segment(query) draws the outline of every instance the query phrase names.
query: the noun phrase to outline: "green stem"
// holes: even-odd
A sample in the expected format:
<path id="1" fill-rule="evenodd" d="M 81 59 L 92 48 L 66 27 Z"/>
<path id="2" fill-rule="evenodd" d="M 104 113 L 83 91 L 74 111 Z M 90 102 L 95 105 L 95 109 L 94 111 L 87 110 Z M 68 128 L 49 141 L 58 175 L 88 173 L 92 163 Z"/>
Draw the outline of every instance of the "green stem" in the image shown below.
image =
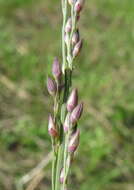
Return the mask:
<path id="1" fill-rule="evenodd" d="M 53 150 L 53 155 L 52 168 L 52 190 L 55 190 L 55 173 L 56 163 L 57 161 L 56 156 Z"/>
<path id="2" fill-rule="evenodd" d="M 51 138 L 52 144 L 53 155 L 52 166 L 52 190 L 55 190 L 55 173 L 56 169 L 55 171 L 57 159 L 56 158 L 55 145 L 55 139 Z"/>
<path id="3" fill-rule="evenodd" d="M 61 131 L 60 127 L 58 127 L 60 122 L 59 120 L 59 116 L 60 100 L 60 93 L 57 91 L 56 95 L 54 99 L 54 120 L 57 127 L 57 129 L 59 133 L 59 139 L 52 139 L 53 149 L 53 156 L 52 171 L 52 190 L 56 190 L 57 185 L 58 181 L 57 175 L 59 174 L 57 174 L 58 172 L 57 173 L 58 168 L 57 170 L 59 159 L 59 152 L 60 136 L 61 132 L 60 129 Z M 58 81 L 57 83 L 57 90 L 58 88 Z"/>
<path id="4" fill-rule="evenodd" d="M 66 73 L 65 72 L 67 66 L 66 59 L 66 46 L 64 38 L 65 34 L 65 28 L 67 17 L 67 0 L 62 0 L 62 5 L 63 19 L 62 34 L 62 60 L 63 58 L 62 70 L 65 77 L 65 87 L 66 85 L 64 92 L 64 99 L 66 103 L 67 97 L 69 92 L 68 91 L 68 82 L 67 78 L 68 74 Z M 59 147 L 57 151 L 58 151 L 57 156 L 56 170 L 55 175 L 56 175 L 55 178 L 55 189 L 53 190 L 59 190 L 60 185 L 59 183 L 60 171 L 62 167 L 61 165 L 62 159 L 62 146 L 61 141 Z M 62 138 L 62 132 L 59 128 L 60 132 L 60 138 Z M 57 119 L 56 117 L 55 119 Z"/>
<path id="5" fill-rule="evenodd" d="M 72 47 L 73 49 L 72 45 L 72 41 L 73 33 L 75 32 L 76 26 L 76 13 L 74 11 L 74 5 L 75 4 L 71 5 L 71 12 L 72 26 L 71 34 L 70 34 L 68 46 L 68 53 L 69 61 L 68 59 L 69 65 L 69 67 L 72 71 L 73 67 L 72 62 L 73 62 L 72 51 Z"/>
<path id="6" fill-rule="evenodd" d="M 67 165 L 65 176 L 65 181 L 67 181 L 67 177 L 69 173 L 70 168 L 70 164 L 71 158 L 69 154 L 68 157 L 69 161 L 68 159 L 69 165 Z"/>
<path id="7" fill-rule="evenodd" d="M 69 64 L 69 68 L 71 63 L 72 66 L 72 61 L 68 62 L 68 65 L 67 64 L 66 57 L 67 57 L 66 53 L 71 56 L 71 38 L 70 36 L 70 41 L 67 47 L 67 53 L 66 51 L 65 36 L 65 28 L 67 17 L 67 0 L 62 0 L 62 6 L 63 18 L 62 35 L 62 57 L 63 61 L 62 70 L 65 78 L 65 86 L 64 90 L 63 103 L 66 103 L 69 95 L 69 90 L 71 86 L 71 84 L 72 70 L 67 68 L 67 67 Z M 57 162 L 56 176 L 55 181 L 55 189 L 53 190 L 59 190 L 60 185 L 59 183 L 60 171 L 62 167 L 61 165 L 62 157 L 62 145 L 61 143 L 59 149 L 58 147 Z M 67 155 L 68 155 L 67 150 L 69 138 L 69 134 L 67 134 L 64 144 L 64 161 L 63 161 L 65 172 L 65 176 L 66 174 L 66 169 L 68 174 L 68 168 L 66 168 Z M 65 190 L 66 183 L 66 179 L 65 181 L 64 179 L 63 190 Z M 72 33 L 70 34 L 73 34 L 74 29 L 72 29 Z"/>
<path id="8" fill-rule="evenodd" d="M 67 160 L 68 152 L 67 151 L 69 139 L 69 133 L 67 133 L 65 138 L 65 142 L 64 153 L 64 164 L 63 169 L 64 167 L 64 179 L 63 183 L 62 190 L 65 190 L 67 177 L 66 178 L 67 166 Z"/>
<path id="9" fill-rule="evenodd" d="M 65 72 L 65 84 L 64 95 L 64 99 L 63 97 L 64 101 L 63 99 L 64 102 L 65 104 L 69 95 L 69 90 L 72 84 L 71 77 L 72 79 L 72 70 L 68 69 L 66 69 Z"/>
<path id="10" fill-rule="evenodd" d="M 67 0 L 62 0 L 62 5 L 63 19 L 62 34 L 62 53 L 63 65 L 62 68 L 63 66 L 62 70 L 64 74 L 65 73 L 66 65 L 66 47 L 64 38 L 65 36 L 65 28 L 67 17 Z"/>
<path id="11" fill-rule="evenodd" d="M 62 167 L 61 162 L 62 164 L 62 143 L 59 147 L 58 151 L 57 160 L 57 166 L 56 171 L 55 184 L 55 190 L 59 190 L 60 188 L 60 172 Z"/>

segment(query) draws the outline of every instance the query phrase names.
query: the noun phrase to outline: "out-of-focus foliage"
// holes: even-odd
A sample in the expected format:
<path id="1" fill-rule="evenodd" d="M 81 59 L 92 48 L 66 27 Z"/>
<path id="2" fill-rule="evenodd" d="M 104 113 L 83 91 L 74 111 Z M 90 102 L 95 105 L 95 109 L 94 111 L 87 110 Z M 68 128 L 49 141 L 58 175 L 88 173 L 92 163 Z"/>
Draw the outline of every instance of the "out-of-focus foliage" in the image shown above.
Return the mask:
<path id="1" fill-rule="evenodd" d="M 73 85 L 79 88 L 80 98 L 84 100 L 85 106 L 83 117 L 79 125 L 81 129 L 81 142 L 80 147 L 72 168 L 72 176 L 70 181 L 71 185 L 70 189 L 90 190 L 133 190 L 134 188 L 134 123 L 134 21 L 134 1 L 130 0 L 87 0 L 80 22 L 81 34 L 85 41 L 83 50 L 81 56 L 76 60 Z M 61 16 L 60 1 L 56 0 L 0 0 L 0 132 L 0 190 L 13 190 L 17 189 L 16 185 L 19 179 L 38 164 L 49 152 L 51 148 L 51 143 L 47 131 L 47 117 L 52 108 L 52 104 L 45 87 L 46 76 L 51 73 L 51 66 L 54 56 L 61 56 Z M 50 189 L 50 177 L 51 175 L 50 164 L 45 169 L 44 177 L 36 189 L 41 190 L 46 189 Z"/>

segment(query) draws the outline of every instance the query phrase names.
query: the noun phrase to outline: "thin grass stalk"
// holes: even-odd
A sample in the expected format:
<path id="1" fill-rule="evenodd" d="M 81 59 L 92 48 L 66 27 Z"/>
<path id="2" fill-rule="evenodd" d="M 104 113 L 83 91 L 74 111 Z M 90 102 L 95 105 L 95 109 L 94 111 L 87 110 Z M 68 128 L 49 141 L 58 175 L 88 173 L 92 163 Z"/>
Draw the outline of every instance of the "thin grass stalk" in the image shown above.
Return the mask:
<path id="1" fill-rule="evenodd" d="M 71 43 L 72 37 L 76 27 L 76 14 L 74 12 L 74 4 L 72 4 L 71 7 L 71 13 L 72 27 L 71 32 L 69 37 L 68 35 L 69 40 L 67 44 L 67 53 L 68 69 L 69 67 L 68 71 L 70 71 L 69 82 L 71 83 L 67 86 L 68 90 L 67 88 L 68 93 L 71 86 L 72 76 L 72 71 L 73 67 L 72 64 L 73 60 L 72 55 L 72 50 Z M 67 177 L 69 170 L 69 166 L 67 166 L 67 160 L 68 154 L 67 150 L 69 141 L 70 132 L 68 131 L 69 132 L 65 135 L 64 150 L 64 156 L 63 161 L 64 159 L 63 163 L 64 173 L 64 178 L 63 183 L 62 190 L 65 190 L 66 189 Z M 68 98 L 68 95 L 67 96 Z"/>
<path id="2" fill-rule="evenodd" d="M 81 116 L 83 108 L 83 104 L 78 104 L 78 100 L 77 89 L 74 89 L 70 95 L 70 91 L 72 84 L 72 74 L 74 66 L 73 67 L 73 62 L 75 58 L 79 53 L 82 46 L 82 42 L 79 38 L 79 33 L 78 28 L 76 31 L 76 27 L 80 11 L 82 10 L 84 0 L 62 0 L 63 25 L 62 26 L 62 69 L 59 62 L 56 57 L 54 61 L 52 69 L 53 78 L 48 77 L 47 86 L 49 94 L 53 97 L 54 103 L 53 115 L 54 116 L 50 115 L 49 120 L 48 130 L 52 140 L 53 157 L 52 168 L 52 190 L 66 190 L 68 183 L 68 177 L 71 165 L 71 161 L 78 146 L 79 142 L 79 131 L 77 125 L 78 121 Z M 70 16 L 69 20 L 67 20 L 68 12 Z M 68 38 L 65 41 L 65 35 Z"/>
<path id="3" fill-rule="evenodd" d="M 67 75 L 68 77 L 66 70 L 67 65 L 66 58 L 66 47 L 64 38 L 64 34 L 65 28 L 67 17 L 67 0 L 62 0 L 62 7 L 63 19 L 62 34 L 62 71 L 65 77 L 64 76 L 65 80 L 65 85 L 64 96 L 64 100 L 63 100 L 65 103 L 68 96 L 68 82 Z M 56 175 L 55 182 L 55 189 L 53 190 L 59 190 L 60 186 L 60 182 L 59 178 L 60 174 L 60 171 L 62 167 L 62 144 L 61 142 L 58 148 L 57 161 Z M 61 133 L 62 133 L 61 129 L 60 132 Z"/>
<path id="4" fill-rule="evenodd" d="M 63 18 L 62 33 L 62 63 L 63 61 L 62 68 L 63 74 L 65 74 L 66 64 L 66 47 L 64 38 L 65 32 L 65 28 L 67 17 L 67 0 L 61 0 L 62 2 L 62 10 Z"/>

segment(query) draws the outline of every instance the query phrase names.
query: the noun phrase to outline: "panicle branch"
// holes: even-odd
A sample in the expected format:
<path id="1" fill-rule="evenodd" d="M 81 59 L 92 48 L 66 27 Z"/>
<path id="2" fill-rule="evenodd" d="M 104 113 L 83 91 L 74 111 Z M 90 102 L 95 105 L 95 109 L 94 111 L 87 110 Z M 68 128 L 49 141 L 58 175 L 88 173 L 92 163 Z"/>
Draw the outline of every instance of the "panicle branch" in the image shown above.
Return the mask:
<path id="1" fill-rule="evenodd" d="M 51 137 L 52 143 L 53 154 L 52 175 L 52 190 L 67 190 L 68 181 L 68 177 L 70 169 L 74 156 L 74 154 L 77 149 L 79 144 L 80 132 L 78 126 L 78 122 L 82 114 L 83 110 L 83 103 L 78 103 L 78 91 L 75 87 L 70 93 L 70 91 L 72 84 L 72 74 L 74 67 L 74 60 L 80 52 L 83 44 L 80 35 L 78 24 L 80 18 L 80 14 L 83 8 L 84 4 L 84 0 L 61 0 L 62 2 L 63 23 L 62 28 L 62 65 L 58 58 L 54 58 L 52 69 L 52 76 L 47 78 L 47 88 L 49 93 L 52 97 L 53 101 L 53 115 L 49 114 L 48 127 L 48 132 Z"/>

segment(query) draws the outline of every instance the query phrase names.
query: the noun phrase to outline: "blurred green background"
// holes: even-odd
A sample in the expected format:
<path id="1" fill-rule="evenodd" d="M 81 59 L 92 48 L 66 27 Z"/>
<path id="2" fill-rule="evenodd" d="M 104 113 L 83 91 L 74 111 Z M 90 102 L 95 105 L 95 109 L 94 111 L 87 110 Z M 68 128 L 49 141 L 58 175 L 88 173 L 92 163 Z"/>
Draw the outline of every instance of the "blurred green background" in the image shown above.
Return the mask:
<path id="1" fill-rule="evenodd" d="M 76 67 L 73 78 L 74 82 L 73 85 L 79 88 L 80 99 L 84 101 L 85 109 L 83 116 L 79 124 L 81 131 L 81 144 L 72 168 L 70 184 L 70 189 L 89 190 L 134 190 L 134 51 L 134 0 L 86 0 L 85 8 L 82 14 L 79 26 L 81 31 L 81 35 L 84 40 L 84 45 L 82 53 L 75 63 Z M 21 187 L 22 177 L 38 165 L 42 159 L 46 158 L 51 149 L 51 144 L 50 139 L 47 133 L 47 117 L 52 108 L 52 102 L 47 92 L 45 85 L 47 74 L 51 74 L 51 69 L 52 61 L 55 56 L 61 57 L 61 24 L 62 20 L 59 0 L 0 0 L 0 190 L 39 190 L 50 189 L 51 167 L 50 163 L 45 167 L 44 172 L 37 176 L 34 182 L 25 184 Z"/>

